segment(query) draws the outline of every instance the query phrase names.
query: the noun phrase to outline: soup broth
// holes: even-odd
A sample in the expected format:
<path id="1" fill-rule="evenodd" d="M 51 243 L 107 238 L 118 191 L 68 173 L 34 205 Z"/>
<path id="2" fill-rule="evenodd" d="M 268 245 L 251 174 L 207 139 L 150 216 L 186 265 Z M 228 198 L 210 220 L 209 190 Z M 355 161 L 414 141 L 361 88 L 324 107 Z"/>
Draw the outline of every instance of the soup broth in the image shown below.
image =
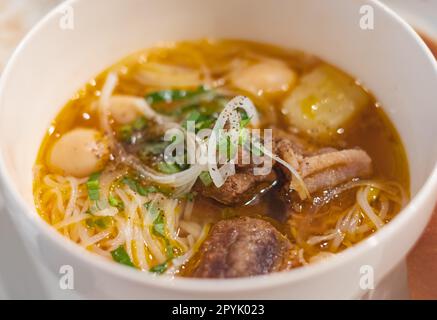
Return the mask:
<path id="1" fill-rule="evenodd" d="M 35 167 L 34 192 L 35 202 L 41 217 L 69 239 L 104 258 L 149 272 L 192 277 L 227 277 L 253 275 L 289 269 L 320 261 L 361 241 L 393 219 L 405 204 L 409 195 L 409 175 L 407 159 L 401 140 L 380 104 L 358 81 L 312 55 L 248 41 L 208 40 L 164 44 L 131 55 L 91 80 L 77 92 L 52 122 L 42 143 Z M 186 127 L 187 120 L 195 120 L 197 130 L 214 127 L 222 112 L 234 97 L 247 97 L 239 103 L 253 102 L 259 121 L 255 122 L 247 110 L 238 112 L 242 134 L 244 128 L 273 129 L 273 177 L 254 181 L 254 186 L 242 188 L 253 177 L 243 176 L 249 170 L 242 166 L 220 186 L 216 185 L 217 178 L 208 166 L 198 169 L 192 164 L 167 164 L 163 151 L 172 142 L 164 139 L 164 131 L 176 127 Z M 240 216 L 267 222 L 275 231 L 267 234 L 286 243 L 285 249 L 273 255 L 275 259 L 280 256 L 287 261 L 280 267 L 260 268 L 260 272 L 231 271 L 237 264 L 221 260 L 223 272 L 207 268 L 212 250 L 221 244 L 213 244 L 215 232 L 225 232 L 217 226 L 219 222 L 228 221 L 236 242 L 222 245 L 232 253 L 239 241 L 246 241 L 236 222 Z M 300 147 L 292 150 L 293 161 L 288 161 L 278 146 L 287 145 L 284 140 Z M 281 159 L 296 169 L 296 175 L 281 164 Z M 268 158 L 269 151 L 261 148 L 260 155 Z M 166 177 L 175 177 L 174 182 L 167 182 Z"/>

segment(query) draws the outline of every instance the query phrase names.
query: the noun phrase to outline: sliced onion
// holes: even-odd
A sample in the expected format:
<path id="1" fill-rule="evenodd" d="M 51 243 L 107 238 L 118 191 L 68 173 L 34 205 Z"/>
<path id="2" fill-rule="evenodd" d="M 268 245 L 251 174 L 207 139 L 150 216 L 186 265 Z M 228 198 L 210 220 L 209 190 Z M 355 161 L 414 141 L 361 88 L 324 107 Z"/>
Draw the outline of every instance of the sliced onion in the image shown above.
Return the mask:
<path id="1" fill-rule="evenodd" d="M 80 222 L 90 217 L 88 214 L 77 214 L 79 215 L 74 215 L 64 219 L 60 222 L 52 226 L 56 229 L 60 229 L 67 226 Z"/>
<path id="2" fill-rule="evenodd" d="M 299 196 L 302 200 L 309 198 L 311 198 L 310 194 L 303 179 L 302 178 L 295 168 L 290 164 L 285 161 L 268 150 L 264 148 L 262 150 L 265 155 L 271 158 L 285 167 L 291 172 L 292 176 L 296 179 L 299 184 L 301 188 L 300 190 L 295 190 L 298 192 Z"/>
<path id="3" fill-rule="evenodd" d="M 213 128 L 208 141 L 208 170 L 214 184 L 217 188 L 221 187 L 229 176 L 235 174 L 235 161 L 236 153 L 232 159 L 224 163 L 222 167 L 218 168 L 217 159 L 217 144 L 219 135 L 227 123 L 229 123 L 229 131 L 230 143 L 233 145 L 238 145 L 240 130 L 240 122 L 241 118 L 237 110 L 240 108 L 244 110 L 250 119 L 250 122 L 255 126 L 259 124 L 259 116 L 252 102 L 247 97 L 241 96 L 237 96 L 227 103 L 227 104 L 219 116 Z M 223 160 L 220 156 L 218 160 Z"/>
<path id="4" fill-rule="evenodd" d="M 174 276 L 177 272 L 180 266 L 181 266 L 187 262 L 197 250 L 203 242 L 204 241 L 208 234 L 210 229 L 210 224 L 205 224 L 207 225 L 204 225 L 199 237 L 197 239 L 190 250 L 189 250 L 183 255 L 172 260 L 172 265 L 171 267 L 167 269 L 166 274 Z"/>
<path id="5" fill-rule="evenodd" d="M 112 137 L 113 135 L 111 127 L 109 121 L 109 102 L 113 92 L 118 82 L 118 75 L 114 72 L 108 74 L 108 75 L 101 91 L 100 99 L 99 103 L 100 123 L 101 126 L 107 136 Z"/>
<path id="6" fill-rule="evenodd" d="M 106 216 L 111 217 L 115 216 L 118 212 L 118 210 L 117 208 L 108 206 L 108 207 L 94 213 L 93 214 L 93 215 L 98 216 L 104 217 Z"/>
<path id="7" fill-rule="evenodd" d="M 318 244 L 322 242 L 331 240 L 335 238 L 337 233 L 338 232 L 334 231 L 332 232 L 322 236 L 314 236 L 308 239 L 307 242 L 310 245 L 314 245 Z"/>
<path id="8" fill-rule="evenodd" d="M 363 211 L 376 227 L 379 229 L 384 226 L 384 223 L 373 210 L 368 201 L 368 193 L 369 187 L 364 188 L 366 189 L 360 189 L 357 193 L 356 198 L 359 205 Z"/>
<path id="9" fill-rule="evenodd" d="M 96 243 L 108 237 L 112 232 L 112 230 L 105 230 L 91 237 L 85 238 L 87 240 L 84 240 L 81 244 L 82 246 L 87 247 Z"/>
<path id="10" fill-rule="evenodd" d="M 335 256 L 335 254 L 330 252 L 321 252 L 316 255 L 310 258 L 309 262 L 312 263 L 316 263 L 325 261 L 325 260 L 334 256 Z"/>

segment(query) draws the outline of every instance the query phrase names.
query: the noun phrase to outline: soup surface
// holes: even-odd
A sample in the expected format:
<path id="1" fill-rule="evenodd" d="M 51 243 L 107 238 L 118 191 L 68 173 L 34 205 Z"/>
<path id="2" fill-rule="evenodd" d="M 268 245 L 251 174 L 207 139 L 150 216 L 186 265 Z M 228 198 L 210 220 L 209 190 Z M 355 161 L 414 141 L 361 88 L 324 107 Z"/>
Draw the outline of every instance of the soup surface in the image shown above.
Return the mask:
<path id="1" fill-rule="evenodd" d="M 128 57 L 91 80 L 79 90 L 53 121 L 42 143 L 35 167 L 34 195 L 37 208 L 42 218 L 64 235 L 81 246 L 107 259 L 148 272 L 193 277 L 223 278 L 249 276 L 285 270 L 320 261 L 359 242 L 388 223 L 409 199 L 409 177 L 407 159 L 399 136 L 380 105 L 360 83 L 336 68 L 311 55 L 252 42 L 229 40 L 201 40 L 166 44 L 148 49 Z"/>

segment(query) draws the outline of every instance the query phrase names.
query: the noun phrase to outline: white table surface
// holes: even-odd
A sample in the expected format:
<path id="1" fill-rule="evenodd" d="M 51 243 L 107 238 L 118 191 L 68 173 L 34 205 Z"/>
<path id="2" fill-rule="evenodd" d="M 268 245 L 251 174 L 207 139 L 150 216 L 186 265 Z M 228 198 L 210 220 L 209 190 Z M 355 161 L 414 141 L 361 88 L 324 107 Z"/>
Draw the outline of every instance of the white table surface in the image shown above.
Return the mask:
<path id="1" fill-rule="evenodd" d="M 5 211 L 0 193 L 0 299 L 75 299 L 80 297 L 73 292 L 59 290 L 58 279 L 52 275 L 37 261 L 30 256 L 16 232 L 11 220 Z M 26 31 L 51 7 L 61 1 L 57 0 L 0 0 L 0 70 L 3 68 L 5 61 Z M 437 0 L 383 0 L 415 26 L 437 39 Z M 401 264 L 389 278 L 384 281 L 384 290 L 376 291 L 368 298 L 406 298 L 408 294 L 405 264 Z"/>

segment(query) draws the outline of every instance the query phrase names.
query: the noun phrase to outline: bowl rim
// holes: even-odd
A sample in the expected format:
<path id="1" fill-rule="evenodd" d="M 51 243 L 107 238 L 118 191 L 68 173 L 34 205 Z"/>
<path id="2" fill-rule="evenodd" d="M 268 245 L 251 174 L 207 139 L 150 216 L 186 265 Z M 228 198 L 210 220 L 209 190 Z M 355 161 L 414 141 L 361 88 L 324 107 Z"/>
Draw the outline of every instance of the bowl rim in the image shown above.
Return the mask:
<path id="1" fill-rule="evenodd" d="M 374 234 L 352 247 L 339 253 L 323 262 L 314 264 L 284 272 L 280 272 L 259 276 L 228 279 L 208 279 L 182 278 L 166 276 L 158 276 L 120 265 L 107 260 L 81 247 L 63 236 L 41 218 L 34 207 L 26 204 L 8 173 L 4 159 L 3 152 L 0 152 L 0 184 L 6 197 L 5 202 L 7 210 L 13 210 L 20 214 L 24 214 L 33 226 L 58 246 L 85 265 L 96 268 L 107 273 L 132 282 L 150 287 L 168 289 L 183 292 L 206 292 L 211 293 L 240 292 L 255 289 L 265 289 L 306 280 L 313 277 L 328 273 L 356 257 L 364 254 L 382 242 L 386 242 L 398 228 L 409 223 L 413 218 L 415 212 L 426 207 L 426 202 L 437 194 L 437 159 L 429 177 L 410 201 L 389 224 Z M 67 0 L 54 8 L 37 23 L 18 45 L 8 62 L 0 79 L 0 104 L 2 99 L 9 76 L 13 70 L 17 58 L 33 37 L 37 33 L 50 21 L 55 18 L 61 8 L 77 4 L 81 0 Z M 394 19 L 402 30 L 415 40 L 420 49 L 425 52 L 437 75 L 437 65 L 430 50 L 411 26 L 386 5 L 377 0 L 364 0 L 368 4 L 378 8 L 389 19 Z"/>

